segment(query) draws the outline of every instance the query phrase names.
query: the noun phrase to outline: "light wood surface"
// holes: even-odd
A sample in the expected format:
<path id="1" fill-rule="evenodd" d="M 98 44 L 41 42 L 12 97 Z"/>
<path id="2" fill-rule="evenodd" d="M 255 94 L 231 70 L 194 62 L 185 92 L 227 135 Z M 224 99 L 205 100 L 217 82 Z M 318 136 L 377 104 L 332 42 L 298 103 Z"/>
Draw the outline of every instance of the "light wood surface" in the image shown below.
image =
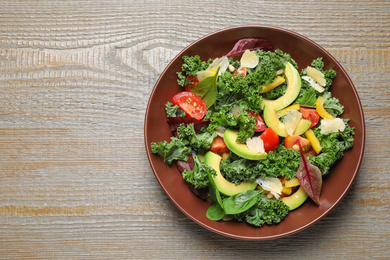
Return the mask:
<path id="1" fill-rule="evenodd" d="M 389 104 L 390 42 L 390 2 L 385 0 L 335 1 L 129 1 L 0 1 L 0 258 L 77 259 L 305 259 L 389 259 L 390 252 L 389 201 L 389 148 L 390 108 Z M 153 86 L 162 70 L 177 53 L 193 41 L 207 34 L 223 28 L 246 24 L 271 25 L 289 29 L 308 37 L 323 46 L 343 65 L 354 83 L 361 99 L 366 119 L 366 145 L 364 158 L 356 180 L 348 194 L 335 210 L 317 224 L 297 234 L 278 240 L 259 242 L 233 240 L 213 233 L 197 225 L 180 212 L 167 198 L 153 175 L 145 151 L 143 129 L 146 105 Z"/>

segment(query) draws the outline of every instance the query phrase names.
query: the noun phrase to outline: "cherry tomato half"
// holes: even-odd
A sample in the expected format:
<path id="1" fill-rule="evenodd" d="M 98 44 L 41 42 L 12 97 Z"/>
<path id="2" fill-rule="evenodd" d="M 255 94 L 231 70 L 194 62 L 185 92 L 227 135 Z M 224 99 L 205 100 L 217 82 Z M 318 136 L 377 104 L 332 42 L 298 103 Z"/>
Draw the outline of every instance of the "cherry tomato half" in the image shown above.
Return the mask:
<path id="1" fill-rule="evenodd" d="M 285 147 L 287 148 L 291 148 L 298 151 L 299 150 L 298 141 L 299 139 L 301 144 L 301 145 L 304 152 L 309 150 L 311 147 L 311 142 L 307 139 L 299 136 L 293 135 L 289 135 L 284 139 Z"/>
<path id="2" fill-rule="evenodd" d="M 193 93 L 191 92 L 186 91 L 178 93 L 172 99 L 173 104 L 177 105 L 182 109 L 185 111 L 187 117 L 192 117 L 197 119 L 200 120 L 205 116 L 207 109 L 207 107 L 205 103 L 200 97 Z"/>
<path id="3" fill-rule="evenodd" d="M 303 107 L 301 107 L 299 111 L 302 113 L 302 118 L 306 119 L 311 121 L 312 123 L 310 127 L 311 128 L 313 127 L 319 122 L 320 116 L 316 110 L 316 109 L 307 108 Z"/>
<path id="4" fill-rule="evenodd" d="M 185 90 L 187 91 L 191 91 L 191 90 L 199 81 L 197 77 L 198 76 L 187 76 L 186 79 L 190 81 L 191 81 L 191 83 L 186 85 L 185 86 Z"/>
<path id="5" fill-rule="evenodd" d="M 260 135 L 260 137 L 263 140 L 265 152 L 268 152 L 276 149 L 279 143 L 279 137 L 273 129 L 269 127 Z"/>
<path id="6" fill-rule="evenodd" d="M 255 132 L 262 132 L 266 130 L 267 128 L 267 127 L 264 122 L 262 118 L 258 113 L 254 113 L 254 112 L 248 110 L 247 112 L 249 116 L 251 116 L 257 119 L 256 121 L 256 125 Z"/>
<path id="7" fill-rule="evenodd" d="M 216 137 L 215 137 L 210 148 L 210 152 L 211 151 L 218 154 L 222 156 L 223 153 L 228 153 L 229 151 L 229 150 L 226 145 L 222 137 L 218 136 Z"/>
<path id="8" fill-rule="evenodd" d="M 245 78 L 247 74 L 247 69 L 246 67 L 242 67 L 238 69 L 234 72 L 232 77 L 233 77 L 234 80 L 235 76 L 236 75 L 240 74 L 243 75 Z"/>

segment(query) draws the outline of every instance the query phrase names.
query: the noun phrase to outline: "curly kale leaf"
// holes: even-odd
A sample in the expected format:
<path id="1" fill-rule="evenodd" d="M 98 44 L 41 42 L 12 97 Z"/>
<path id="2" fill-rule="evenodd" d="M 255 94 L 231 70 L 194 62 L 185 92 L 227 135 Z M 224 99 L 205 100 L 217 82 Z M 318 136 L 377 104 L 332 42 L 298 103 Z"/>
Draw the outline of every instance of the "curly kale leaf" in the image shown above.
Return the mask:
<path id="1" fill-rule="evenodd" d="M 171 142 L 163 141 L 164 142 L 155 143 L 151 143 L 151 149 L 152 153 L 157 154 L 158 154 L 164 157 L 164 161 L 169 165 L 172 165 L 173 161 L 181 160 L 186 161 L 188 160 L 188 155 L 192 152 L 191 148 L 186 146 L 186 143 L 179 139 L 175 137 L 171 137 Z"/>
<path id="2" fill-rule="evenodd" d="M 256 179 L 258 175 L 258 172 L 256 172 L 256 162 L 254 161 L 241 158 L 235 160 L 232 158 L 237 158 L 239 157 L 231 152 L 227 160 L 222 160 L 220 164 L 221 174 L 228 180 L 233 183 L 238 184 L 242 182 Z"/>
<path id="3" fill-rule="evenodd" d="M 210 133 L 206 131 L 202 131 L 202 130 L 197 134 L 195 130 L 194 125 L 192 122 L 191 124 L 184 125 L 186 124 L 181 124 L 177 129 L 177 134 L 178 138 L 182 140 L 182 142 L 186 144 L 186 145 L 190 145 L 193 149 L 199 153 L 204 153 L 208 151 L 213 141 L 217 134 L 214 132 Z"/>
<path id="4" fill-rule="evenodd" d="M 319 96 L 319 92 L 318 92 L 313 88 L 311 87 L 307 81 L 303 80 L 302 81 L 302 86 L 299 94 L 295 102 L 296 103 L 302 105 L 300 106 L 309 107 L 315 108 L 316 106 L 317 97 Z"/>
<path id="5" fill-rule="evenodd" d="M 257 111 L 261 111 L 262 96 L 257 93 L 262 89 L 262 85 L 271 83 L 277 76 L 276 72 L 281 69 L 284 69 L 286 62 L 290 62 L 296 66 L 296 63 L 291 59 L 290 55 L 286 54 L 279 50 L 272 52 L 265 52 L 261 50 L 256 50 L 256 53 L 259 58 L 259 65 L 254 69 L 248 69 L 248 73 L 247 76 L 237 75 L 233 78 L 231 73 L 226 72 L 219 77 L 218 84 L 218 90 L 219 90 L 217 98 L 218 106 L 226 109 L 238 106 L 244 110 Z M 274 94 L 275 98 L 283 94 L 283 87 L 279 87 L 280 92 Z"/>
<path id="6" fill-rule="evenodd" d="M 261 73 L 261 77 L 262 79 L 261 84 L 268 84 L 272 82 L 277 76 L 276 72 L 281 69 L 285 69 L 286 63 L 289 62 L 295 67 L 297 68 L 296 62 L 292 59 L 290 55 L 278 49 L 273 52 L 265 52 L 261 50 L 257 50 L 256 53 L 259 58 L 259 63 L 255 70 L 255 72 Z"/>
<path id="7" fill-rule="evenodd" d="M 282 176 L 288 178 L 294 178 L 300 163 L 300 156 L 299 152 L 292 149 L 288 149 L 283 145 L 279 145 L 276 150 L 269 152 L 266 159 L 257 161 L 248 160 L 240 157 L 231 152 L 228 158 L 220 163 L 221 174 L 229 181 L 238 184 L 244 181 L 248 181 L 256 179 L 260 177 L 264 178 L 267 177 L 277 177 Z"/>
<path id="8" fill-rule="evenodd" d="M 237 128 L 239 132 L 237 136 L 237 140 L 235 141 L 242 143 L 246 143 L 246 140 L 254 135 L 254 132 L 256 124 L 256 119 L 253 117 L 248 115 L 247 111 L 243 111 L 237 116 L 231 113 L 225 112 L 221 110 L 221 111 L 214 113 L 210 120 L 210 124 L 207 131 L 212 132 L 217 126 L 232 127 Z"/>
<path id="9" fill-rule="evenodd" d="M 172 104 L 174 103 L 168 102 L 167 102 L 165 106 L 165 109 L 167 117 L 185 117 L 185 113 L 181 108 L 180 110 L 179 106 Z"/>
<path id="10" fill-rule="evenodd" d="M 326 100 L 324 104 L 324 108 L 331 114 L 335 117 L 342 114 L 344 111 L 344 106 L 340 104 L 338 99 L 334 97 L 331 97 L 331 93 L 329 92 L 325 92 L 323 95 L 324 98 L 326 98 Z"/>
<path id="11" fill-rule="evenodd" d="M 262 97 L 258 93 L 261 87 L 261 78 L 257 79 L 253 73 L 249 73 L 246 78 L 242 75 L 238 75 L 233 78 L 231 73 L 225 72 L 219 77 L 217 85 L 218 87 L 217 99 L 218 109 L 221 110 L 228 111 L 235 107 L 240 107 L 245 110 L 257 111 L 261 109 Z"/>
<path id="12" fill-rule="evenodd" d="M 182 173 L 183 179 L 189 183 L 191 183 L 197 189 L 204 188 L 208 186 L 209 184 L 209 179 L 208 175 L 210 172 L 211 176 L 215 176 L 216 174 L 215 170 L 211 167 L 201 162 L 198 156 L 194 156 L 194 165 L 193 170 L 189 171 L 185 170 Z"/>
<path id="13" fill-rule="evenodd" d="M 189 56 L 183 56 L 183 60 L 182 71 L 177 73 L 178 77 L 178 83 L 179 85 L 184 87 L 186 85 L 191 83 L 192 82 L 185 77 L 187 76 L 196 76 L 197 71 L 206 70 L 209 65 L 211 61 L 212 60 L 206 61 L 208 62 L 203 61 L 202 62 L 200 58 L 197 54 L 196 56 L 187 57 Z"/>
<path id="14" fill-rule="evenodd" d="M 336 75 L 336 71 L 332 69 L 324 70 L 324 64 L 321 57 L 314 60 L 311 65 L 318 70 L 324 74 L 326 81 L 325 92 L 321 93 L 317 91 L 312 87 L 310 85 L 306 80 L 302 80 L 301 89 L 297 99 L 296 99 L 295 103 L 299 103 L 302 106 L 311 107 L 315 108 L 317 98 L 321 95 L 325 95 L 325 93 L 330 93 L 329 89 L 331 86 Z M 337 110 L 337 115 L 342 114 L 338 111 L 340 111 L 340 107 L 337 99 L 328 103 L 329 108 L 333 108 L 335 113 Z M 306 68 L 301 71 L 301 76 L 307 76 Z M 335 103 L 337 107 L 333 107 Z"/>
<path id="15" fill-rule="evenodd" d="M 348 120 L 344 119 L 343 120 L 346 126 L 343 132 L 331 133 L 326 135 L 320 134 L 320 127 L 316 128 L 314 132 L 320 143 L 323 148 L 321 151 L 321 153 L 316 156 L 309 156 L 308 159 L 311 163 L 317 166 L 321 171 L 323 175 L 328 174 L 332 165 L 343 157 L 345 151 L 351 149 L 353 145 L 355 130 L 348 125 Z"/>
<path id="16" fill-rule="evenodd" d="M 327 91 L 332 84 L 333 80 L 336 76 L 336 71 L 332 69 L 326 70 L 324 70 L 324 63 L 322 59 L 324 58 L 320 57 L 312 61 L 311 65 L 315 68 L 320 71 L 324 74 L 326 80 L 326 84 L 325 89 L 326 87 Z"/>
<path id="17" fill-rule="evenodd" d="M 287 87 L 287 82 L 285 82 L 283 83 L 277 87 L 263 94 L 262 94 L 264 98 L 271 100 L 277 99 L 278 98 L 286 93 Z"/>
<path id="18" fill-rule="evenodd" d="M 253 137 L 256 124 L 256 120 L 254 117 L 250 116 L 246 112 L 242 112 L 238 117 L 238 123 L 239 131 L 237 135 L 237 140 L 235 141 L 242 143 L 246 143 L 246 139 Z"/>
<path id="19" fill-rule="evenodd" d="M 266 177 L 275 177 L 282 176 L 288 178 L 294 178 L 299 166 L 300 162 L 300 156 L 299 152 L 292 149 L 288 149 L 283 145 L 279 145 L 275 151 L 269 152 L 265 160 L 260 160 L 257 169 L 259 177 L 265 178 Z"/>
<path id="20" fill-rule="evenodd" d="M 270 225 L 279 223 L 288 215 L 289 211 L 288 206 L 279 199 L 268 199 L 264 193 L 260 193 L 257 199 L 257 203 L 248 210 L 240 214 L 234 215 L 234 219 L 241 221 L 245 221 L 249 224 L 259 227 L 263 226 L 265 224 Z"/>
<path id="21" fill-rule="evenodd" d="M 331 114 L 336 117 L 344 112 L 344 106 L 340 104 L 338 99 L 334 97 L 331 97 L 331 92 L 326 91 L 321 95 L 327 100 L 324 104 L 324 108 Z M 297 98 L 296 103 L 298 103 L 302 106 L 315 108 L 316 107 L 316 103 L 318 96 L 320 96 L 318 92 L 313 88 L 310 88 Z M 302 81 L 302 84 L 309 84 L 305 81 Z"/>

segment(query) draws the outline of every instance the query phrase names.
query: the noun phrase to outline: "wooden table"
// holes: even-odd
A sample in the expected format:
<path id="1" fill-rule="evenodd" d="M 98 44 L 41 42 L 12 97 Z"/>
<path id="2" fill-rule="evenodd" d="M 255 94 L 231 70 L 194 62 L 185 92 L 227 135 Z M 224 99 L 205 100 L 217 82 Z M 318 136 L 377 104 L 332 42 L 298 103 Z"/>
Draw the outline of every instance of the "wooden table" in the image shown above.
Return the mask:
<path id="1" fill-rule="evenodd" d="M 385 0 L 333 1 L 137 1 L 1 1 L 0 7 L 0 257 L 8 259 L 32 258 L 101 259 L 113 258 L 130 259 L 263 259 L 278 258 L 333 259 L 388 258 L 390 254 L 389 199 L 389 148 L 390 108 L 389 104 L 390 42 L 390 2 Z M 279 240 L 256 242 L 234 240 L 213 233 L 199 226 L 181 213 L 169 200 L 154 177 L 145 152 L 143 129 L 146 105 L 153 86 L 162 70 L 177 53 L 194 40 L 222 28 L 247 24 L 272 25 L 295 31 L 317 42 L 330 52 L 345 68 L 356 86 L 364 109 L 367 133 L 365 155 L 357 178 L 348 194 L 335 210 L 317 224 L 299 233 Z"/>

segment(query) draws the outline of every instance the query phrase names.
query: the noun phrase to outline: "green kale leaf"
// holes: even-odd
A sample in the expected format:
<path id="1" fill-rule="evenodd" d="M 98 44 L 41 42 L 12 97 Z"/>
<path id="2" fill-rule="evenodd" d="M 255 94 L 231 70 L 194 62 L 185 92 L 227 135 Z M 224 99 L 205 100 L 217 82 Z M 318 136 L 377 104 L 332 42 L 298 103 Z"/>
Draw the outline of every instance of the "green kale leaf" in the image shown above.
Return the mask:
<path id="1" fill-rule="evenodd" d="M 318 92 L 313 88 L 311 87 L 307 81 L 303 80 L 302 81 L 302 85 L 300 93 L 298 97 L 294 103 L 300 104 L 301 106 L 315 108 L 316 106 L 317 96 Z"/>
<path id="2" fill-rule="evenodd" d="M 211 167 L 201 162 L 198 156 L 193 156 L 194 162 L 194 166 L 192 171 L 190 171 L 184 170 L 182 173 L 183 179 L 189 183 L 193 184 L 196 189 L 204 188 L 208 186 L 209 184 L 209 179 L 208 174 L 211 174 L 213 177 L 216 173 L 215 170 Z"/>
<path id="3" fill-rule="evenodd" d="M 196 76 L 197 71 L 206 70 L 209 65 L 211 62 L 211 60 L 207 61 L 208 62 L 203 61 L 202 62 L 200 58 L 197 54 L 196 56 L 190 56 L 192 57 L 184 56 L 183 55 L 183 59 L 182 72 L 177 72 L 178 78 L 178 84 L 183 87 L 186 85 L 191 83 L 192 82 L 185 77 L 187 76 Z"/>
<path id="4" fill-rule="evenodd" d="M 284 95 L 287 89 L 287 82 L 285 82 L 283 83 L 277 87 L 263 94 L 262 94 L 264 98 L 271 100 L 273 100 L 279 98 L 279 97 Z"/>
<path id="5" fill-rule="evenodd" d="M 331 133 L 326 135 L 320 134 L 320 126 L 314 130 L 315 135 L 318 139 L 322 147 L 321 153 L 316 156 L 309 156 L 308 159 L 311 163 L 315 165 L 320 169 L 322 174 L 324 175 L 328 174 L 332 165 L 343 157 L 345 151 L 351 149 L 353 145 L 355 132 L 353 128 L 348 125 L 348 120 L 344 119 L 343 120 L 346 126 L 343 132 Z"/>
<path id="6" fill-rule="evenodd" d="M 257 161 L 244 159 L 231 152 L 226 160 L 221 161 L 220 168 L 221 174 L 229 181 L 236 184 L 239 184 L 244 181 L 250 181 L 262 177 L 262 178 L 269 177 L 277 177 L 282 176 L 288 178 L 294 178 L 300 164 L 300 156 L 299 152 L 292 149 L 288 149 L 282 144 L 277 147 L 276 150 L 269 152 L 266 159 Z"/>
<path id="7" fill-rule="evenodd" d="M 184 117 L 186 116 L 184 110 L 180 109 L 179 106 L 172 104 L 174 103 L 168 102 L 167 102 L 165 106 L 165 109 L 167 117 Z"/>
<path id="8" fill-rule="evenodd" d="M 267 158 L 264 160 L 260 160 L 257 167 L 258 175 L 263 178 L 268 177 L 275 177 L 282 176 L 288 178 L 294 178 L 300 163 L 300 156 L 299 152 L 292 149 L 288 149 L 281 143 L 274 151 L 268 152 Z"/>
<path id="9" fill-rule="evenodd" d="M 164 161 L 169 165 L 172 165 L 173 161 L 178 160 L 188 161 L 188 155 L 192 152 L 191 148 L 186 146 L 186 143 L 179 139 L 175 137 L 171 137 L 171 142 L 163 141 L 164 142 L 155 143 L 151 143 L 151 149 L 152 153 L 157 154 L 158 154 L 164 157 Z"/>
<path id="10" fill-rule="evenodd" d="M 233 215 L 235 219 L 241 222 L 245 221 L 249 224 L 259 227 L 263 226 L 265 224 L 270 225 L 279 223 L 288 215 L 289 211 L 288 206 L 279 199 L 268 199 L 265 194 L 259 193 L 257 199 L 257 203 L 248 210 L 240 214 Z"/>
<path id="11" fill-rule="evenodd" d="M 219 77 L 217 85 L 218 87 L 217 100 L 218 108 L 219 110 L 228 111 L 235 107 L 240 107 L 245 110 L 257 111 L 261 109 L 262 97 L 258 93 L 261 87 L 260 79 L 256 79 L 253 73 L 248 74 L 246 78 L 242 74 L 237 75 L 233 78 L 231 73 L 225 72 Z"/>
<path id="12" fill-rule="evenodd" d="M 320 57 L 312 61 L 311 65 L 315 68 L 323 73 L 326 80 L 326 85 L 325 87 L 327 91 L 332 84 L 333 80 L 336 76 L 336 71 L 332 69 L 326 70 L 324 70 L 324 63 L 322 59 L 324 58 Z"/>
<path id="13" fill-rule="evenodd" d="M 231 127 L 237 128 L 239 132 L 237 138 L 236 142 L 246 143 L 247 138 L 251 138 L 254 134 L 256 123 L 256 118 L 249 116 L 247 112 L 243 111 L 237 116 L 231 113 L 221 110 L 218 112 L 214 113 L 210 119 L 210 123 L 208 127 L 208 131 L 211 132 L 218 126 Z"/>
<path id="14" fill-rule="evenodd" d="M 177 135 L 179 139 L 181 139 L 184 144 L 189 145 L 196 151 L 199 153 L 204 153 L 208 151 L 213 141 L 217 134 L 214 132 L 201 131 L 197 134 L 194 128 L 194 124 L 192 122 L 191 124 L 184 125 L 186 124 L 181 124 L 177 129 Z"/>
<path id="15" fill-rule="evenodd" d="M 231 152 L 229 155 L 228 159 L 221 161 L 220 166 L 221 174 L 228 180 L 233 183 L 238 184 L 244 181 L 248 181 L 256 179 L 258 175 L 256 171 L 256 162 L 251 160 L 240 158 L 238 156 Z"/>
<path id="16" fill-rule="evenodd" d="M 256 53 L 259 58 L 259 63 L 255 70 L 257 72 L 261 73 L 261 77 L 257 76 L 257 78 L 261 78 L 261 81 L 257 81 L 262 85 L 271 83 L 277 76 L 276 72 L 281 69 L 285 69 L 286 63 L 289 62 L 295 67 L 297 68 L 296 62 L 292 59 L 290 55 L 278 49 L 273 52 L 265 52 L 261 50 L 256 50 Z"/>
<path id="17" fill-rule="evenodd" d="M 331 93 L 329 92 L 325 92 L 323 95 L 324 98 L 326 98 L 326 100 L 324 104 L 324 108 L 332 115 L 335 117 L 342 114 L 344 111 L 344 106 L 343 106 L 340 104 L 338 99 L 334 97 L 331 97 Z"/>
<path id="18" fill-rule="evenodd" d="M 325 92 L 321 93 L 317 91 L 312 87 L 310 85 L 306 80 L 302 80 L 301 90 L 295 102 L 302 106 L 315 108 L 317 98 L 321 95 L 325 95 L 325 93 L 330 93 L 329 90 L 331 86 L 336 75 L 336 71 L 332 69 L 324 70 L 324 64 L 321 57 L 314 60 L 311 65 L 315 68 L 323 73 L 326 81 Z M 338 103 L 337 99 L 328 103 L 329 107 L 333 110 L 334 113 L 341 114 L 340 111 L 341 106 Z M 307 76 L 307 72 L 305 67 L 300 73 L 301 77 L 303 76 Z M 337 103 L 339 105 L 334 105 Z"/>

